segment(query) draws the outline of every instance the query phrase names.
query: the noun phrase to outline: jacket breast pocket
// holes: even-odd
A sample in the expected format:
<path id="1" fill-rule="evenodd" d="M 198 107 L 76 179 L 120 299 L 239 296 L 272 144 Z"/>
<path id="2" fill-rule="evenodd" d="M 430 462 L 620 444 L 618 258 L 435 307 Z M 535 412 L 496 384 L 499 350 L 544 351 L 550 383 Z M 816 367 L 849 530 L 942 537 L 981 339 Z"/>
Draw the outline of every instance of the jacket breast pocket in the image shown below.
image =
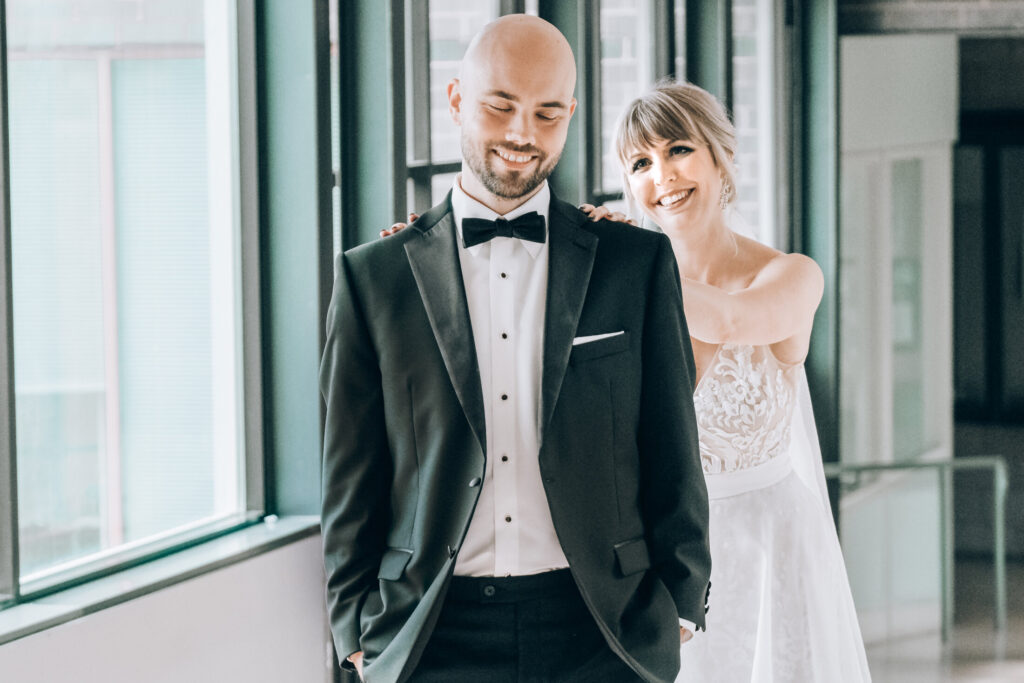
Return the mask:
<path id="1" fill-rule="evenodd" d="M 573 346 L 570 355 L 570 364 L 574 365 L 585 361 L 608 356 L 626 351 L 629 347 L 629 331 L 624 331 L 623 333 L 590 342 L 580 344 Z"/>

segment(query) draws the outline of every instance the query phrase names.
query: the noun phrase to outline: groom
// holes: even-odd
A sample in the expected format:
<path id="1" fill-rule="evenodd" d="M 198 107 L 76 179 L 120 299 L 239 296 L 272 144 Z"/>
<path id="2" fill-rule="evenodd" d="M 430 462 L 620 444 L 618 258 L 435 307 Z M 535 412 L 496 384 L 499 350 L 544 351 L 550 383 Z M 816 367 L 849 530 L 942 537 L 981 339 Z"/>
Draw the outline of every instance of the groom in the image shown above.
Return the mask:
<path id="1" fill-rule="evenodd" d="M 327 409 L 323 469 L 322 525 L 329 614 L 337 652 L 368 681 L 672 681 L 678 669 L 680 638 L 703 626 L 710 562 L 707 534 L 707 497 L 699 460 L 693 404 L 694 368 L 672 249 L 662 235 L 604 221 L 592 224 L 582 212 L 552 196 L 546 179 L 558 161 L 574 109 L 575 64 L 569 46 L 557 29 L 536 17 L 511 14 L 487 26 L 469 46 L 459 77 L 448 86 L 450 114 L 461 129 L 463 169 L 448 198 L 396 236 L 351 250 L 338 258 L 320 380 Z"/>

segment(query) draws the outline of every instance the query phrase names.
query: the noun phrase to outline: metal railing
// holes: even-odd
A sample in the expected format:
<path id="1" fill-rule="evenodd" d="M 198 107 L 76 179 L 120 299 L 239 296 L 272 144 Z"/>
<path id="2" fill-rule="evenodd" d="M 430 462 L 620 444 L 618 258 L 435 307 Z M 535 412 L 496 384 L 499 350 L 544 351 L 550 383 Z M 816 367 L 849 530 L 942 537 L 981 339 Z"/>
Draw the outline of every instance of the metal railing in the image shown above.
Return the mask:
<path id="1" fill-rule="evenodd" d="M 838 479 L 843 487 L 861 488 L 865 474 L 896 471 L 936 470 L 939 489 L 941 561 L 941 635 L 943 643 L 949 640 L 953 623 L 954 602 L 953 589 L 954 555 L 953 524 L 953 472 L 959 470 L 991 470 L 993 479 L 993 509 L 994 618 L 995 628 L 1000 631 L 1005 630 L 1007 617 L 1005 510 L 1008 481 L 1005 459 L 1000 455 L 982 455 L 935 461 L 867 464 L 825 463 L 825 477 Z"/>

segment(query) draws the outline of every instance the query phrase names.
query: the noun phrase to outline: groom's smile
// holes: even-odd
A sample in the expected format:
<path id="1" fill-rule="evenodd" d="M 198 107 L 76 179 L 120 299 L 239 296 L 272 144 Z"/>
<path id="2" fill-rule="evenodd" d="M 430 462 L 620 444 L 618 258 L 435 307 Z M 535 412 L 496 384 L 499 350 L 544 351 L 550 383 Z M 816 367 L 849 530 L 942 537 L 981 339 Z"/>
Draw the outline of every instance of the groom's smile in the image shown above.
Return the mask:
<path id="1" fill-rule="evenodd" d="M 494 150 L 495 154 L 504 161 L 506 166 L 513 170 L 524 170 L 533 163 L 532 162 L 538 158 L 535 154 L 526 154 L 509 151 L 499 147 Z"/>

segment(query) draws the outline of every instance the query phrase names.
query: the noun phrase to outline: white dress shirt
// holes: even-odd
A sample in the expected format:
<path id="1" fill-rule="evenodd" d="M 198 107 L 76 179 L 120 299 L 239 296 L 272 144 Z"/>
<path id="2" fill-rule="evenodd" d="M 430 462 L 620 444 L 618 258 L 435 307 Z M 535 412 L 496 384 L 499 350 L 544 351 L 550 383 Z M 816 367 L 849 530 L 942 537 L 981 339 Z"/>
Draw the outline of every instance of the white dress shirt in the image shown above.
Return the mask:
<path id="1" fill-rule="evenodd" d="M 487 460 L 479 500 L 457 559 L 454 574 L 462 576 L 504 576 L 533 574 L 569 567 L 553 526 L 539 467 L 539 428 L 546 298 L 550 239 L 543 244 L 500 236 L 466 249 L 462 240 L 462 220 L 467 217 L 494 220 L 500 215 L 464 193 L 458 176 L 454 184 L 451 202 L 457 233 L 458 250 L 484 399 Z M 510 220 L 533 210 L 548 220 L 550 191 L 546 182 L 532 198 L 502 217 Z M 695 631 L 694 623 L 680 618 L 680 625 Z"/>
<path id="2" fill-rule="evenodd" d="M 500 236 L 466 249 L 462 242 L 462 219 L 467 218 L 497 219 L 499 215 L 464 193 L 457 176 L 452 193 L 452 209 L 458 237 L 459 257 L 479 368 L 484 403 L 487 459 L 480 497 L 463 544 L 456 559 L 455 574 L 465 576 L 502 576 L 534 574 L 569 566 L 554 530 L 539 467 L 539 423 L 549 245 Z M 512 219 L 535 210 L 547 220 L 551 193 L 546 183 L 532 198 L 503 217 Z"/>

